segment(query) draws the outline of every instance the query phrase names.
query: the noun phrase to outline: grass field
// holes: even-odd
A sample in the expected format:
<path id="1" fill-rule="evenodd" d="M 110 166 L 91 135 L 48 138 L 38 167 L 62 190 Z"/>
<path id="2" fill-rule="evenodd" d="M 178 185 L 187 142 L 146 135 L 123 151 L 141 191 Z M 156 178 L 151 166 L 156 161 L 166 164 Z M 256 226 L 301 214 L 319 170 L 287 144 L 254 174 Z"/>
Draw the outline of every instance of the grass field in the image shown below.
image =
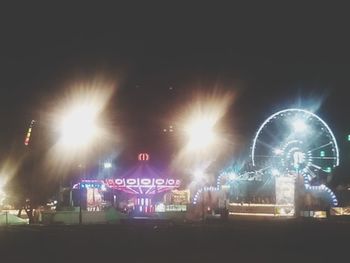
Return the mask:
<path id="1" fill-rule="evenodd" d="M 224 223 L 215 221 L 204 224 L 176 224 L 166 221 L 150 221 L 144 220 L 127 222 L 120 225 L 51 226 L 28 226 L 6 227 L 0 228 L 0 262 L 164 262 L 335 262 L 345 257 L 349 250 L 350 238 L 350 222 L 344 221 L 320 220 L 298 220 L 294 219 L 282 220 L 244 220 L 240 219 Z"/>

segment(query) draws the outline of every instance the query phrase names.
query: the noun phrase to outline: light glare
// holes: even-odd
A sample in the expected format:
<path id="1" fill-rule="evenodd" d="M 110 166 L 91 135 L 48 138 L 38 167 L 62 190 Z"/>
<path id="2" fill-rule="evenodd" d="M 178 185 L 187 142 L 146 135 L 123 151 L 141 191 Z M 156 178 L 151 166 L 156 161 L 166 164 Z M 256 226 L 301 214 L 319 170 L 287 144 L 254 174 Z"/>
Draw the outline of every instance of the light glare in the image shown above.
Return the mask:
<path id="1" fill-rule="evenodd" d="M 271 173 L 273 176 L 277 176 L 281 174 L 280 173 L 277 169 L 273 169 L 272 168 Z"/>
<path id="2" fill-rule="evenodd" d="M 92 107 L 85 106 L 81 106 L 74 109 L 68 116 L 63 119 L 62 126 L 62 141 L 64 145 L 73 146 L 79 146 L 87 144 L 94 137 L 96 133 L 95 117 L 96 113 Z"/>
<path id="3" fill-rule="evenodd" d="M 194 177 L 195 181 L 199 181 L 203 180 L 204 173 L 201 171 L 198 170 L 194 172 Z"/>
<path id="4" fill-rule="evenodd" d="M 213 123 L 208 119 L 204 118 L 202 119 L 198 119 L 193 122 L 186 128 L 186 132 L 189 140 L 188 147 L 193 150 L 198 149 L 200 150 L 205 148 L 210 145 L 214 142 L 215 136 L 213 129 Z"/>
<path id="5" fill-rule="evenodd" d="M 307 128 L 307 127 L 304 121 L 299 119 L 297 121 L 296 119 L 293 123 L 293 127 L 295 132 L 302 132 L 306 130 Z"/>

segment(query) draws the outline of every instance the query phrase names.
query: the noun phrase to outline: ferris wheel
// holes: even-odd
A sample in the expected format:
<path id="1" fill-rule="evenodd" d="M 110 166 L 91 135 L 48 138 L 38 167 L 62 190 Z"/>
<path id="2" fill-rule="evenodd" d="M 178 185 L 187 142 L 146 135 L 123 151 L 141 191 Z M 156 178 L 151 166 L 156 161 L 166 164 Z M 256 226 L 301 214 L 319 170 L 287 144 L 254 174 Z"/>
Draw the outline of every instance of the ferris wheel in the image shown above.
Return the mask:
<path id="1" fill-rule="evenodd" d="M 251 153 L 251 160 L 254 168 L 269 171 L 271 175 L 302 174 L 308 182 L 329 176 L 331 176 L 333 169 L 339 165 L 339 151 L 335 136 L 325 121 L 310 111 L 292 108 L 280 111 L 270 116 L 259 128 L 254 138 Z"/>

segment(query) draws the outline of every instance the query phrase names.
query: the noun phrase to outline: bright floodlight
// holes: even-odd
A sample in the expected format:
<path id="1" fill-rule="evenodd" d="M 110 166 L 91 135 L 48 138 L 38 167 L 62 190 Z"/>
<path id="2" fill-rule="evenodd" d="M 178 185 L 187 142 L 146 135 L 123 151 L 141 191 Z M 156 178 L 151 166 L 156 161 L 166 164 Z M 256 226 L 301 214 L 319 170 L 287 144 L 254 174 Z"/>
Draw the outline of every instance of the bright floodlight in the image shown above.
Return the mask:
<path id="1" fill-rule="evenodd" d="M 186 131 L 188 138 L 188 145 L 189 149 L 203 149 L 212 144 L 215 139 L 215 134 L 213 130 L 213 124 L 211 120 L 204 118 L 200 119 L 198 119 L 191 123 L 186 127 Z"/>
<path id="2" fill-rule="evenodd" d="M 61 135 L 62 143 L 66 146 L 73 147 L 77 147 L 86 145 L 90 143 L 93 138 L 96 134 L 97 129 L 96 124 L 96 117 L 97 113 L 95 107 L 82 105 L 75 108 L 63 118 L 62 122 Z"/>
<path id="3" fill-rule="evenodd" d="M 299 119 L 295 120 L 293 123 L 293 127 L 295 132 L 302 132 L 306 130 L 307 128 L 307 126 L 303 120 Z"/>

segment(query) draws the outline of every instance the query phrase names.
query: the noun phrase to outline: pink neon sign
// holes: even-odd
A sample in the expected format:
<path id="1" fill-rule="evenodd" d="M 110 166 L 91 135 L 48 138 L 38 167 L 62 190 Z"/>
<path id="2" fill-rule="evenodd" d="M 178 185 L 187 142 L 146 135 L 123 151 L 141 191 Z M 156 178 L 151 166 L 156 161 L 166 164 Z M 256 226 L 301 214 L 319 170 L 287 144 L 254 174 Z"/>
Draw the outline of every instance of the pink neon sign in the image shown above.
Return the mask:
<path id="1" fill-rule="evenodd" d="M 138 160 L 141 161 L 149 161 L 150 157 L 148 153 L 140 153 L 138 156 Z"/>
<path id="2" fill-rule="evenodd" d="M 180 187 L 181 181 L 177 179 L 167 178 L 166 179 L 160 178 L 119 178 L 115 179 L 95 180 L 82 180 L 83 187 L 96 187 L 96 184 L 112 189 L 120 190 L 127 193 L 144 195 L 153 194 L 159 193 L 175 189 Z M 79 189 L 79 184 L 77 184 L 72 188 Z"/>
<path id="3" fill-rule="evenodd" d="M 119 178 L 117 179 L 109 179 L 105 180 L 106 186 L 110 188 L 120 190 L 128 193 L 139 194 L 154 194 L 174 189 L 180 187 L 181 181 L 177 179 L 173 179 L 169 178 L 165 179 L 159 178 Z"/>

